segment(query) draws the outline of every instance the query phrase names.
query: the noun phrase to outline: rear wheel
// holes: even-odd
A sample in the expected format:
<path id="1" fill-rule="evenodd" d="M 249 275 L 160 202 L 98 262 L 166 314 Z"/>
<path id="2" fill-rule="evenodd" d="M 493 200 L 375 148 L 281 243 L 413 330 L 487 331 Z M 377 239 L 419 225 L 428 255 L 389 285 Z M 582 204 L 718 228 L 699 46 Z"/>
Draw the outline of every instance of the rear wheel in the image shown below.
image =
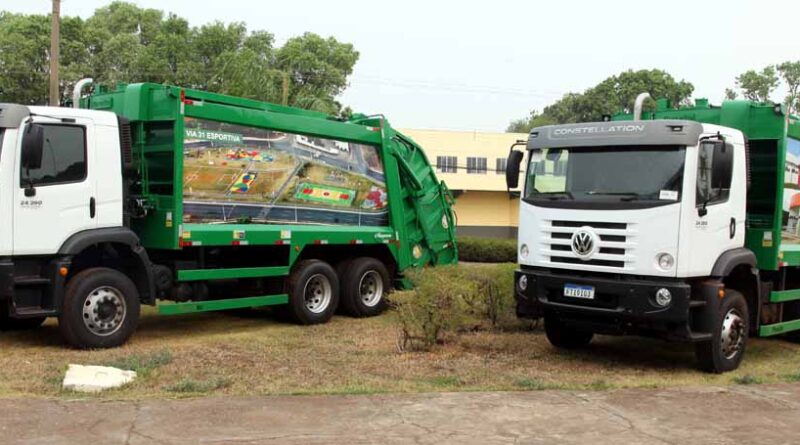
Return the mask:
<path id="1" fill-rule="evenodd" d="M 575 329 L 566 325 L 554 314 L 546 314 L 544 318 L 545 324 L 545 331 L 548 341 L 555 347 L 567 349 L 573 349 L 585 347 L 593 340 L 594 333 L 590 331 L 584 331 Z"/>
<path id="2" fill-rule="evenodd" d="M 343 311 L 349 315 L 356 317 L 365 317 L 378 315 L 384 311 L 387 305 L 386 296 L 390 289 L 390 280 L 388 272 L 384 264 L 375 258 L 363 257 L 349 261 L 340 273 L 341 281 L 342 298 L 341 302 Z"/>
<path id="3" fill-rule="evenodd" d="M 331 319 L 339 303 L 339 282 L 335 271 L 328 263 L 317 260 L 305 260 L 295 266 L 287 282 L 289 301 L 285 309 L 286 314 L 296 323 L 307 325 L 325 323 Z"/>
<path id="4" fill-rule="evenodd" d="M 706 371 L 716 373 L 721 373 L 735 370 L 740 364 L 744 356 L 748 336 L 749 322 L 749 315 L 747 303 L 743 295 L 736 290 L 728 289 L 725 297 L 720 304 L 716 319 L 711 323 L 712 329 L 712 340 L 696 344 L 695 349 L 696 356 L 701 368 Z"/>
<path id="5" fill-rule="evenodd" d="M 46 319 L 46 317 L 21 318 L 13 318 L 9 315 L 8 306 L 4 303 L 0 303 L 0 331 L 16 331 L 36 329 L 42 325 Z"/>
<path id="6" fill-rule="evenodd" d="M 109 348 L 124 344 L 136 330 L 140 311 L 139 295 L 136 286 L 129 278 L 117 270 L 106 268 L 92 268 L 83 271 L 71 278 L 67 284 L 62 310 L 59 319 L 59 327 L 63 338 L 71 345 L 78 348 Z"/>

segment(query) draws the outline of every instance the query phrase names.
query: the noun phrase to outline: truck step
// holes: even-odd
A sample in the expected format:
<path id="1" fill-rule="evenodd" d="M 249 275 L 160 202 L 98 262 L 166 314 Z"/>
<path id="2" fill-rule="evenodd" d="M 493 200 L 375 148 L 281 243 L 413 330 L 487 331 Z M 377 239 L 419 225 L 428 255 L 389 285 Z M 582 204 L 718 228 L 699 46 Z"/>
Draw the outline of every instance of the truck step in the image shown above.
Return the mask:
<path id="1" fill-rule="evenodd" d="M 30 306 L 26 307 L 17 307 L 11 309 L 13 315 L 23 318 L 43 316 L 47 317 L 52 316 L 58 315 L 56 311 L 52 309 L 48 309 L 42 308 L 38 306 Z"/>
<path id="2" fill-rule="evenodd" d="M 800 319 L 767 325 L 760 326 L 759 331 L 759 336 L 764 337 L 779 335 L 787 333 L 793 331 L 800 330 Z"/>
<path id="3" fill-rule="evenodd" d="M 689 306 L 690 308 L 694 308 L 705 307 L 707 303 L 706 302 L 705 300 L 690 300 L 689 302 Z"/>
<path id="4" fill-rule="evenodd" d="M 282 266 L 278 267 L 261 267 L 239 268 L 217 269 L 203 269 L 181 270 L 177 271 L 177 281 L 190 281 L 213 280 L 228 279 L 251 278 L 274 277 L 287 276 L 289 273 L 289 267 Z"/>
<path id="5" fill-rule="evenodd" d="M 770 292 L 769 302 L 773 303 L 779 303 L 800 300 L 800 289 L 791 289 L 793 290 L 774 291 Z"/>
<path id="6" fill-rule="evenodd" d="M 248 308 L 284 304 L 288 303 L 288 294 L 276 294 L 278 295 L 261 296 L 219 300 L 191 302 L 182 303 L 162 304 L 158 306 L 158 312 L 162 315 L 174 315 L 191 313 L 244 308 Z"/>
<path id="7" fill-rule="evenodd" d="M 690 332 L 689 340 L 692 342 L 698 342 L 709 341 L 713 338 L 711 333 L 703 332 Z"/>
<path id="8" fill-rule="evenodd" d="M 48 285 L 52 282 L 50 279 L 36 276 L 18 276 L 14 278 L 14 285 L 19 287 L 28 286 L 43 286 Z"/>

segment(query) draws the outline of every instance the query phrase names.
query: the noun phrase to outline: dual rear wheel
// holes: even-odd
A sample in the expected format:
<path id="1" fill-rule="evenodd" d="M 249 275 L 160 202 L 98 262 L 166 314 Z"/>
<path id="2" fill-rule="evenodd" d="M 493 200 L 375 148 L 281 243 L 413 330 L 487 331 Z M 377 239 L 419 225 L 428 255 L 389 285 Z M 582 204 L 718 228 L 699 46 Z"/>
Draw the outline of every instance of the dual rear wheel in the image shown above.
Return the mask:
<path id="1" fill-rule="evenodd" d="M 389 273 L 383 263 L 371 257 L 361 257 L 340 263 L 337 271 L 329 264 L 320 260 L 305 260 L 298 263 L 294 268 L 287 282 L 289 301 L 284 310 L 294 322 L 307 325 L 328 322 L 338 309 L 351 316 L 360 317 L 379 315 L 386 307 L 386 296 L 390 287 Z"/>

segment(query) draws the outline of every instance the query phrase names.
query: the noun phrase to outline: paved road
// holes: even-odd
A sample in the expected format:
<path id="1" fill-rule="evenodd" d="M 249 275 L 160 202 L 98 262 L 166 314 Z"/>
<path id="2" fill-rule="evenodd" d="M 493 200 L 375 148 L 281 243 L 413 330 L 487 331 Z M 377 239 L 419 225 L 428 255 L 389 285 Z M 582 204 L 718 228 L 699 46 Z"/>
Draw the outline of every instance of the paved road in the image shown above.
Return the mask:
<path id="1" fill-rule="evenodd" d="M 410 395 L 346 396 L 217 397 L 183 400 L 152 400 L 137 402 L 70 401 L 35 399 L 0 399 L 0 444 L 61 444 L 65 443 L 122 444 L 235 443 L 344 444 L 447 443 L 470 444 L 711 444 L 800 444 L 800 385 L 762 386 L 709 387 L 660 390 L 620 390 L 604 392 L 545 391 L 521 393 L 453 393 Z"/>

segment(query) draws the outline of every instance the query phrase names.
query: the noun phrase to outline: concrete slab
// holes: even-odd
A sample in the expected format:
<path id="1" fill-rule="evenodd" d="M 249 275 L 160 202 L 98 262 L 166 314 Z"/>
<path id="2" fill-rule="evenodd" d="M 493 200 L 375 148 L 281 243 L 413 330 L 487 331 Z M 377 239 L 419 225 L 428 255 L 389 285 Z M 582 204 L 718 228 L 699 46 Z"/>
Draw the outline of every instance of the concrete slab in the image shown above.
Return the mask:
<path id="1" fill-rule="evenodd" d="M 800 385 L 762 386 L 708 387 L 652 390 L 638 389 L 597 392 L 551 391 L 516 393 L 462 393 L 344 396 L 215 397 L 183 400 L 107 401 L 88 400 L 0 399 L 0 443 L 9 445 L 26 443 L 167 444 L 192 443 L 219 444 L 229 443 L 348 444 L 452 443 L 463 444 L 668 444 L 691 443 L 716 444 L 800 444 L 800 428 L 796 427 L 800 412 Z"/>
<path id="2" fill-rule="evenodd" d="M 91 366 L 70 364 L 64 378 L 62 385 L 63 389 L 81 392 L 99 392 L 108 389 L 117 388 L 133 381 L 136 377 L 136 372 L 112 367 L 98 366 Z"/>

